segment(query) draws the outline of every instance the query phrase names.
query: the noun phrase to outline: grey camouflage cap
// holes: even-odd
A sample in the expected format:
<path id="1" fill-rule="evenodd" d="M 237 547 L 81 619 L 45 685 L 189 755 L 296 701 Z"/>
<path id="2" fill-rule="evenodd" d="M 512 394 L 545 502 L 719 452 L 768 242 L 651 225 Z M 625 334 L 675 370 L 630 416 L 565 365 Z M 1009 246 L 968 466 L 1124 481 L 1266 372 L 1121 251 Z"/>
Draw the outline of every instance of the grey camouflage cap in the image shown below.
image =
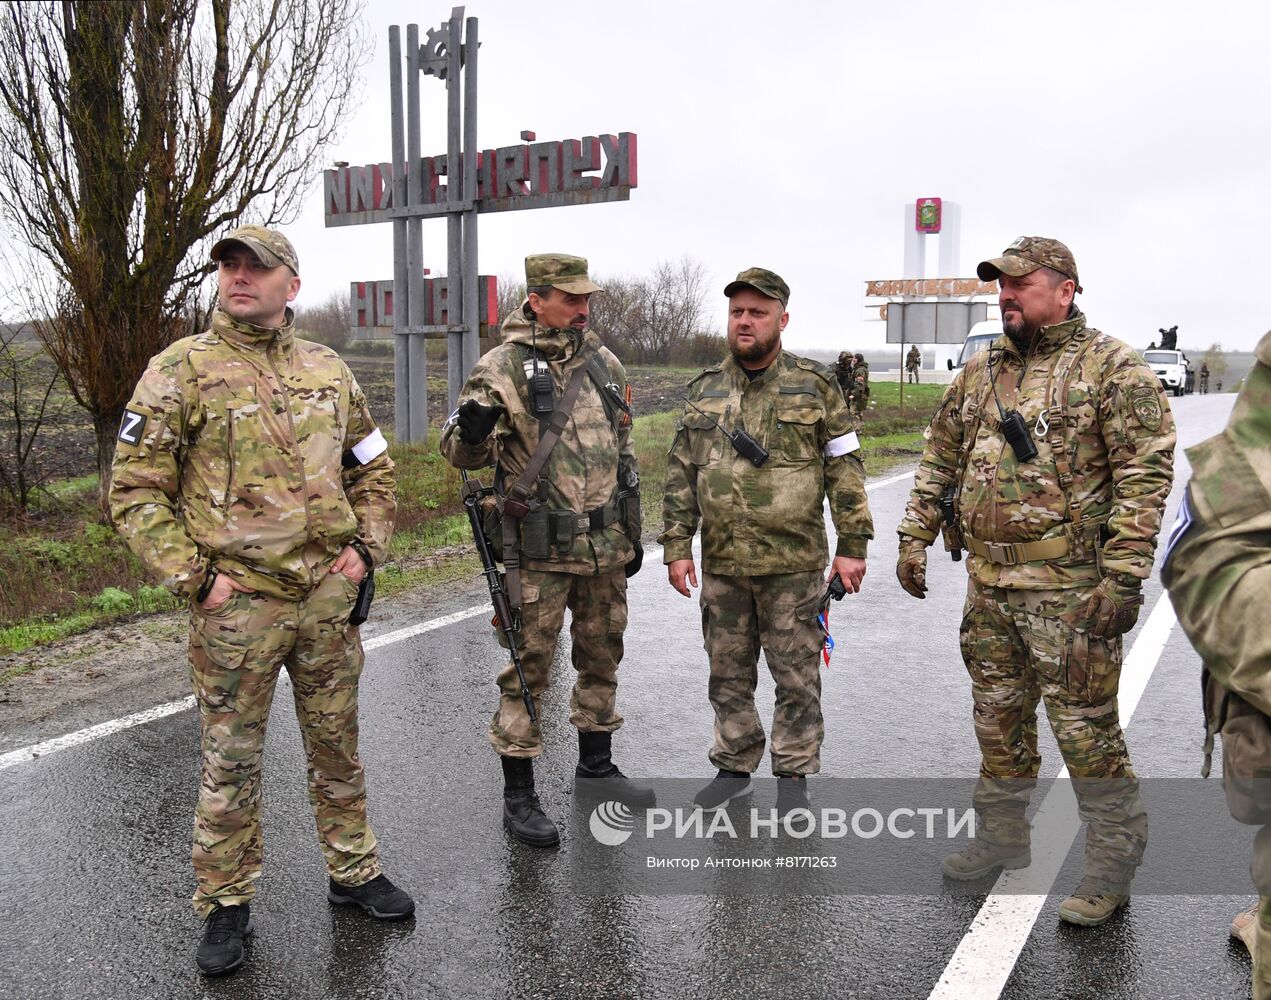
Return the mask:
<path id="1" fill-rule="evenodd" d="M 525 258 L 525 275 L 528 288 L 548 286 L 573 294 L 588 294 L 604 290 L 589 279 L 587 258 L 555 253 L 530 255 Z"/>
<path id="2" fill-rule="evenodd" d="M 774 272 L 763 268 L 754 267 L 741 271 L 734 280 L 724 288 L 725 297 L 730 297 L 742 288 L 749 287 L 770 298 L 780 301 L 784 307 L 788 304 L 790 289 L 784 280 Z"/>
<path id="3" fill-rule="evenodd" d="M 1082 291 L 1074 256 L 1066 245 L 1055 239 L 1040 237 L 1019 237 L 1004 250 L 1001 257 L 981 262 L 977 267 L 977 274 L 982 281 L 996 280 L 1002 273 L 1015 278 L 1025 275 L 1041 267 L 1047 267 L 1071 279 L 1075 283 L 1077 293 Z"/>
<path id="4" fill-rule="evenodd" d="M 299 272 L 298 257 L 292 244 L 283 234 L 275 230 L 253 225 L 241 226 L 212 246 L 210 253 L 211 261 L 219 261 L 224 252 L 234 244 L 240 244 L 248 248 L 262 263 L 271 268 L 286 265 L 298 276 Z"/>

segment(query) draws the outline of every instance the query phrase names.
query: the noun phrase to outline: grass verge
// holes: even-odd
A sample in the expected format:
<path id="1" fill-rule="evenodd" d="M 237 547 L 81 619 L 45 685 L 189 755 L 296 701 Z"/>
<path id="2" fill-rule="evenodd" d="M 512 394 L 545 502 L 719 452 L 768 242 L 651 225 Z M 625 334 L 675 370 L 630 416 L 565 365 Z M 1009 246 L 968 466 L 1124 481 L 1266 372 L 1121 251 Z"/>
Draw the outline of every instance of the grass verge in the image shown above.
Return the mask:
<path id="1" fill-rule="evenodd" d="M 0 523 L 0 656 L 54 642 L 96 626 L 177 609 L 181 604 L 161 588 L 147 583 L 140 566 L 112 529 L 97 522 L 96 477 L 84 476 L 58 484 L 49 494 L 56 499 L 27 518 Z M 386 598 L 421 586 L 442 585 L 474 576 L 480 571 L 459 497 L 460 476 L 437 452 L 435 433 L 429 445 L 392 445 L 398 480 L 398 525 L 387 563 L 377 571 L 377 593 Z M 862 439 L 867 475 L 875 476 L 898 464 L 916 461 L 922 446 L 921 432 L 942 395 L 942 386 L 906 386 L 904 408 L 900 407 L 896 383 L 875 385 Z M 660 412 L 636 418 L 632 443 L 640 464 L 646 541 L 659 534 L 667 451 L 673 439 L 677 413 Z M 13 674 L 0 672 L 0 684 Z"/>

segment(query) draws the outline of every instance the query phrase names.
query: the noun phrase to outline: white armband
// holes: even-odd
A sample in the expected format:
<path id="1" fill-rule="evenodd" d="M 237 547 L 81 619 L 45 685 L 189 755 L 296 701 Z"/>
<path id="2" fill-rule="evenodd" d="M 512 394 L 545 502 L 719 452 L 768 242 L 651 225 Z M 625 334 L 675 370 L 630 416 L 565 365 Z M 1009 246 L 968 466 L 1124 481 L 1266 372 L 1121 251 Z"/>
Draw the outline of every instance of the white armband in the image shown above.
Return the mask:
<path id="1" fill-rule="evenodd" d="M 387 442 L 380 430 L 377 428 L 361 441 L 354 445 L 351 450 L 358 463 L 364 465 L 380 455 L 387 451 Z"/>
<path id="2" fill-rule="evenodd" d="M 860 445 L 856 432 L 850 432 L 827 441 L 823 454 L 825 458 L 832 458 L 860 450 Z"/>

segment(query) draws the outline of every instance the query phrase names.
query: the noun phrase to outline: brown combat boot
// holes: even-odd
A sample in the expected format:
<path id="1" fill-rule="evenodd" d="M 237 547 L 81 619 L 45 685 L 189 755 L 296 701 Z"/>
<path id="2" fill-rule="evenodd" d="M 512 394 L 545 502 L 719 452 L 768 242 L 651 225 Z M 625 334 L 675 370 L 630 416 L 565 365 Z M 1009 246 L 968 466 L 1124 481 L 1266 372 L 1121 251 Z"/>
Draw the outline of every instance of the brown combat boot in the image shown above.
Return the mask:
<path id="1" fill-rule="evenodd" d="M 1028 845 L 1010 845 L 988 842 L 977 837 L 973 839 L 960 851 L 946 856 L 942 865 L 944 876 L 959 880 L 975 880 L 998 869 L 1016 869 L 1031 865 L 1031 854 Z"/>
<path id="2" fill-rule="evenodd" d="M 1059 918 L 1065 922 L 1082 926 L 1098 926 L 1108 921 L 1118 909 L 1129 901 L 1128 884 L 1113 884 L 1098 878 L 1086 876 L 1074 892 L 1059 907 Z"/>
<path id="3" fill-rule="evenodd" d="M 1231 936 L 1243 942 L 1248 950 L 1251 956 L 1255 955 L 1257 923 L 1259 918 L 1259 904 L 1255 903 L 1251 908 L 1236 915 L 1231 922 L 1230 929 Z"/>

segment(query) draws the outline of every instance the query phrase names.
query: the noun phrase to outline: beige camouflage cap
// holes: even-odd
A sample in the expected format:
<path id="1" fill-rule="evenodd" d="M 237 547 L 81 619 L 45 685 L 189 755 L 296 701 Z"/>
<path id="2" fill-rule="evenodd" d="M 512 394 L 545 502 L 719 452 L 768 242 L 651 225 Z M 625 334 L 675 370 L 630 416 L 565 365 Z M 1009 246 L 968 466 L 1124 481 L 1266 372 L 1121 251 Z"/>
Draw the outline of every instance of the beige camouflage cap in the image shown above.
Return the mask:
<path id="1" fill-rule="evenodd" d="M 790 289 L 784 280 L 774 272 L 763 268 L 754 267 L 741 271 L 734 280 L 724 288 L 725 297 L 730 297 L 743 287 L 750 287 L 767 297 L 779 300 L 784 308 L 789 302 Z"/>
<path id="2" fill-rule="evenodd" d="M 561 254 L 537 254 L 525 257 L 525 275 L 528 288 L 548 286 L 573 294 L 588 294 L 604 290 L 589 279 L 587 258 Z"/>
<path id="3" fill-rule="evenodd" d="M 218 261 L 223 253 L 234 243 L 245 245 L 262 263 L 271 268 L 286 265 L 298 276 L 298 257 L 290 241 L 280 232 L 260 226 L 246 225 L 238 228 L 219 241 L 211 248 L 210 255 L 211 260 Z"/>
<path id="4" fill-rule="evenodd" d="M 996 280 L 1002 273 L 1015 278 L 1023 276 L 1043 266 L 1047 267 L 1073 280 L 1077 292 L 1082 292 L 1074 257 L 1066 245 L 1055 239 L 1039 237 L 1019 237 L 1004 250 L 1001 257 L 981 262 L 977 267 L 977 274 L 982 281 Z"/>

